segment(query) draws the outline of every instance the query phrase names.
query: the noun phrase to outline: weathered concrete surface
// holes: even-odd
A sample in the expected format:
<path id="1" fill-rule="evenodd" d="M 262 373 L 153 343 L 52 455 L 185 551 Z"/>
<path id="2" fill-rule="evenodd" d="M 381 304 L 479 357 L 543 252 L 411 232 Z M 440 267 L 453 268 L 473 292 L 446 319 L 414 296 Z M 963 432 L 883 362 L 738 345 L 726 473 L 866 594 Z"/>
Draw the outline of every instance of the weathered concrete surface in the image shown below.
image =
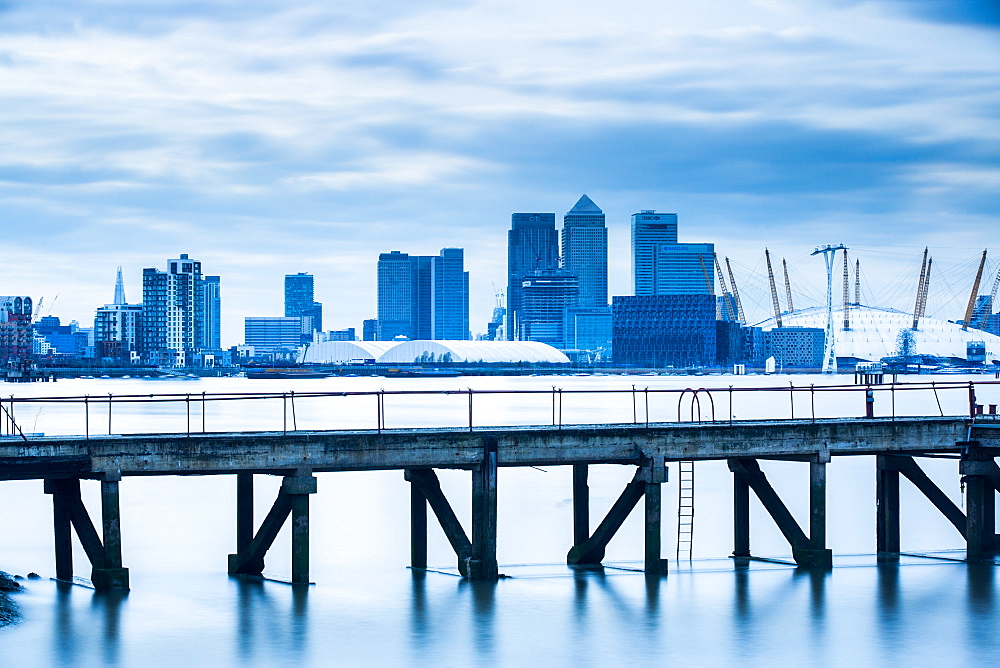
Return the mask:
<path id="1" fill-rule="evenodd" d="M 415 468 L 470 468 L 482 461 L 484 438 L 496 438 L 498 465 L 509 466 L 608 463 L 636 464 L 648 457 L 695 460 L 737 458 L 803 458 L 884 453 L 957 452 L 970 437 L 969 420 L 951 417 L 924 418 L 795 420 L 700 423 L 676 423 L 542 427 L 482 428 L 472 432 L 461 429 L 426 429 L 349 432 L 266 432 L 206 434 L 41 438 L 25 442 L 10 440 L 0 441 L 0 479 L 53 478 L 75 476 L 214 474 L 252 471 L 281 473 L 294 470 L 337 471 Z M 983 447 L 1000 448 L 1000 421 L 971 428 L 971 439 L 980 441 Z"/>

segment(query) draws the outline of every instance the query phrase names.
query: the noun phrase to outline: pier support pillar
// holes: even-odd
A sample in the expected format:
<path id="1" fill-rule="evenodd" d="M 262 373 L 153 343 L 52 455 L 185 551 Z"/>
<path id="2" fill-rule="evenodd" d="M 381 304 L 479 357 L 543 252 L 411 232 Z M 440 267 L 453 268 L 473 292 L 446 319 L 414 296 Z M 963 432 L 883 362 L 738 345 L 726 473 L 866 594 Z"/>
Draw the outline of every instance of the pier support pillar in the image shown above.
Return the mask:
<path id="1" fill-rule="evenodd" d="M 995 522 L 996 508 L 993 476 L 996 466 L 991 456 L 973 451 L 964 456 L 960 462 L 960 470 L 965 484 L 967 519 L 966 533 L 967 547 L 967 560 L 971 562 L 982 561 L 996 551 L 996 541 Z"/>
<path id="2" fill-rule="evenodd" d="M 433 512 L 457 557 L 458 571 L 465 577 L 470 577 L 469 566 L 473 558 L 473 547 L 462 526 L 441 489 L 439 479 L 433 469 L 404 469 L 404 478 L 423 496 Z"/>
<path id="3" fill-rule="evenodd" d="M 313 475 L 301 472 L 284 477 L 276 499 L 260 527 L 247 545 L 235 554 L 229 554 L 229 574 L 261 575 L 264 567 L 264 558 L 288 516 L 292 515 L 292 584 L 309 584 L 309 506 L 308 495 L 317 493 L 317 480 Z M 244 540 L 246 536 L 239 533 L 243 530 L 238 527 L 238 540 Z M 239 494 L 240 485 L 238 481 L 238 516 L 240 512 Z M 248 485 L 244 483 L 244 493 L 248 493 Z M 242 506 L 245 513 L 247 509 L 246 501 Z"/>
<path id="4" fill-rule="evenodd" d="M 589 464 L 573 464 L 573 544 L 578 545 L 585 541 L 590 535 L 589 500 L 589 487 L 588 483 L 589 469 Z"/>
<path id="5" fill-rule="evenodd" d="M 899 474 L 898 470 L 890 465 L 886 455 L 877 455 L 876 460 L 876 488 L 877 520 L 876 524 L 877 540 L 877 561 L 882 562 L 898 562 L 900 557 L 900 525 Z"/>
<path id="6" fill-rule="evenodd" d="M 253 495 L 254 482 L 252 473 L 237 473 L 237 495 L 236 518 L 236 538 L 237 552 L 243 552 L 253 539 L 254 530 L 253 513 L 254 502 Z"/>
<path id="7" fill-rule="evenodd" d="M 106 479 L 101 482 L 103 543 L 82 500 L 79 478 L 45 479 L 45 492 L 53 497 L 56 574 L 57 579 L 70 581 L 73 577 L 72 530 L 76 532 L 92 567 L 91 580 L 96 590 L 127 590 L 129 586 L 128 569 L 122 567 L 122 559 L 120 525 L 120 510 L 117 479 Z"/>
<path id="8" fill-rule="evenodd" d="M 801 565 L 823 568 L 832 568 L 832 551 L 826 548 L 826 461 L 817 460 L 809 462 L 810 470 L 810 510 L 808 547 L 804 550 L 799 550 L 795 561 Z"/>
<path id="9" fill-rule="evenodd" d="M 484 457 L 479 467 L 472 471 L 472 556 L 468 568 L 468 578 L 478 580 L 496 580 L 498 576 L 498 566 L 496 554 L 497 542 L 497 440 L 493 437 L 485 437 L 484 442 Z"/>
<path id="10" fill-rule="evenodd" d="M 750 546 L 750 488 L 744 478 L 734 474 L 733 478 L 734 488 L 734 546 L 733 557 L 740 558 L 747 558 L 751 557 Z"/>
<path id="11" fill-rule="evenodd" d="M 662 493 L 661 484 L 667 482 L 667 471 L 663 457 L 653 457 L 641 468 L 641 475 L 644 485 L 643 489 L 645 516 L 644 548 L 644 570 L 647 576 L 656 576 L 667 575 L 669 561 L 662 558 L 662 522 L 661 503 Z"/>
<path id="12" fill-rule="evenodd" d="M 411 549 L 411 567 L 417 569 L 426 569 L 427 565 L 427 499 L 417 486 L 410 483 L 410 502 L 411 508 L 410 527 Z"/>
<path id="13" fill-rule="evenodd" d="M 106 479 L 101 481 L 102 522 L 104 553 L 104 562 L 102 566 L 93 568 L 91 578 L 96 590 L 129 589 L 129 578 L 128 569 L 122 567 L 122 557 L 120 519 L 119 483 L 118 479 Z"/>

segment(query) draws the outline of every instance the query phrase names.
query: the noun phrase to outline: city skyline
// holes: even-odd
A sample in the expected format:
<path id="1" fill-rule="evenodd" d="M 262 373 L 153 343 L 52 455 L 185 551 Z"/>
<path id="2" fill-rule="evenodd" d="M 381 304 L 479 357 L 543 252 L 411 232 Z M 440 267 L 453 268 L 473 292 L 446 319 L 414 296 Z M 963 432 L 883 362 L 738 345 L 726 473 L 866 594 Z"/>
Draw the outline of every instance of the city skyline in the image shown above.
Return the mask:
<path id="1" fill-rule="evenodd" d="M 223 338 L 234 342 L 242 328 L 241 314 L 281 312 L 281 292 L 273 278 L 305 270 L 316 275 L 316 300 L 327 305 L 327 328 L 348 327 L 373 316 L 374 281 L 361 280 L 371 259 L 388 246 L 425 254 L 446 245 L 468 249 L 472 329 L 481 330 L 494 306 L 492 283 L 503 282 L 506 221 L 510 211 L 565 211 L 585 192 L 604 209 L 609 235 L 609 295 L 629 294 L 627 218 L 642 208 L 680 213 L 693 240 L 713 242 L 740 267 L 756 270 L 764 243 L 797 272 L 817 277 L 823 270 L 805 257 L 818 244 L 844 242 L 859 254 L 873 284 L 886 285 L 909 268 L 925 244 L 937 249 L 938 262 L 965 263 L 987 245 L 996 223 L 999 149 L 996 3 L 820 0 L 731 3 L 547 3 L 533 7 L 484 3 L 254 5 L 153 3 L 133 7 L 94 3 L 6 3 L 0 12 L 4 155 L 0 167 L 6 253 L 0 276 L 4 293 L 40 295 L 64 321 L 88 322 L 115 266 L 123 265 L 129 295 L 139 295 L 138 273 L 154 259 L 186 249 L 226 280 Z M 946 318 L 962 308 L 931 303 Z"/>

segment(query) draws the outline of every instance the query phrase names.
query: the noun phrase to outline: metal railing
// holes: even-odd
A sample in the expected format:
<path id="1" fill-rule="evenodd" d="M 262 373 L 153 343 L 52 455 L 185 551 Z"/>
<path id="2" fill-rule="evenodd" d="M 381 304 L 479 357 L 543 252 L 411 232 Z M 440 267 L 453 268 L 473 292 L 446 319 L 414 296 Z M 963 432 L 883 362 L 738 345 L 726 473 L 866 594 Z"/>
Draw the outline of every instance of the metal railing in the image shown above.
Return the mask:
<path id="1" fill-rule="evenodd" d="M 146 433 L 190 435 L 213 432 L 273 432 L 369 430 L 379 433 L 391 429 L 433 428 L 480 429 L 537 426 L 561 427 L 588 424 L 633 424 L 638 426 L 674 422 L 725 423 L 754 420 L 849 418 L 868 417 L 882 419 L 929 415 L 928 407 L 940 415 L 976 418 L 996 412 L 1000 389 L 1000 381 L 921 381 L 875 385 L 817 385 L 761 387 L 669 388 L 575 389 L 502 389 L 410 390 L 135 394 L 38 397 L 13 397 L 0 399 L 0 436 L 31 440 L 43 416 L 47 434 L 89 437 Z M 461 398 L 461 408 L 445 405 L 449 398 Z M 906 396 L 909 408 L 901 407 L 896 395 Z M 826 404 L 826 410 L 817 411 L 817 399 Z M 82 418 L 82 426 L 75 432 L 72 425 Z M 803 411 L 804 398 L 808 398 L 808 410 Z M 101 426 L 94 431 L 95 418 Z M 386 416 L 394 417 L 390 427 Z"/>

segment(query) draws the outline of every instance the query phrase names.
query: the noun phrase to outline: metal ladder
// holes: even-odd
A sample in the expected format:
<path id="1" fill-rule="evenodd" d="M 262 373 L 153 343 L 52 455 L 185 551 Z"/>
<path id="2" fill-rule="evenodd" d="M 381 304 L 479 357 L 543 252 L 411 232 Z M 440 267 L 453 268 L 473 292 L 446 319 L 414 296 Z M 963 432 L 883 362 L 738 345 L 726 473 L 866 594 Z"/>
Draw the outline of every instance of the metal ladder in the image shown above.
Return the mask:
<path id="1" fill-rule="evenodd" d="M 678 515 L 676 553 L 676 557 L 678 561 L 685 557 L 689 562 L 692 558 L 694 524 L 694 462 L 690 460 L 679 460 Z"/>

